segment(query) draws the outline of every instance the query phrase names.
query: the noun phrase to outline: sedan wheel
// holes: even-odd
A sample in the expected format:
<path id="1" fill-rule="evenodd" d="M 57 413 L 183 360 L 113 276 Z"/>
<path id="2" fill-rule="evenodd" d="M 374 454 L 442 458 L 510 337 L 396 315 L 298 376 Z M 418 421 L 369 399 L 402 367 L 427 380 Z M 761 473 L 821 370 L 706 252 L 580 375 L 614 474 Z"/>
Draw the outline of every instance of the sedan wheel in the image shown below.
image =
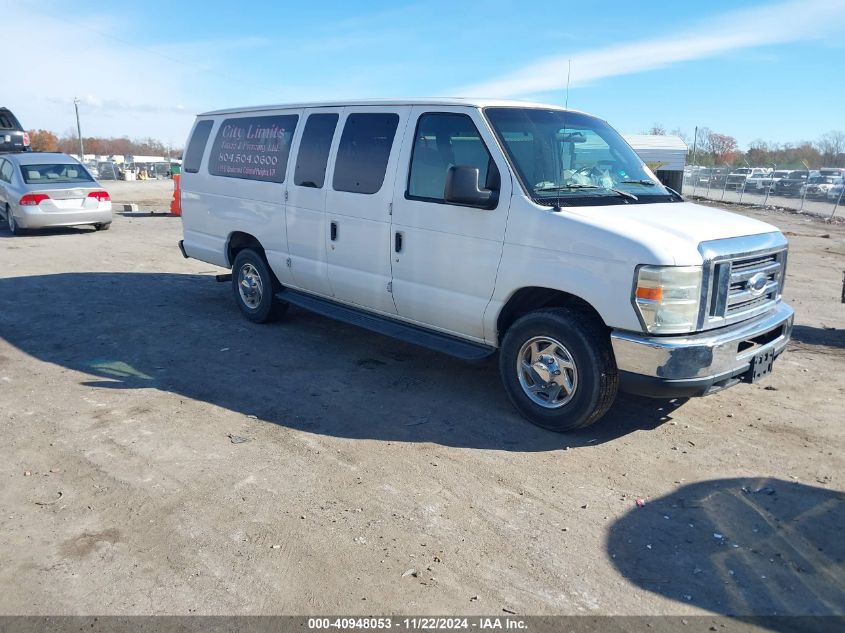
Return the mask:
<path id="1" fill-rule="evenodd" d="M 14 235 L 21 235 L 22 230 L 17 223 L 13 215 L 9 206 L 7 204 L 6 211 L 6 217 L 10 232 Z"/>

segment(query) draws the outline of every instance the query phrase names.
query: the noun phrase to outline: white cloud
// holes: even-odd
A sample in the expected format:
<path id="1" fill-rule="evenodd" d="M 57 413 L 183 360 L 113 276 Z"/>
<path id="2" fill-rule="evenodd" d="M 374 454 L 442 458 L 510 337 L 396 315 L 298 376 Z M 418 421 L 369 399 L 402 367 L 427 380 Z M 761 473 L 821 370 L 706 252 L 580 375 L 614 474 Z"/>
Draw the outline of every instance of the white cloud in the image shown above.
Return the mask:
<path id="1" fill-rule="evenodd" d="M 208 109 L 208 87 L 224 82 L 234 91 L 248 88 L 236 77 L 230 77 L 220 70 L 220 61 L 233 51 L 259 48 L 269 43 L 265 38 L 233 38 L 222 41 L 188 41 L 151 47 L 140 41 L 131 41 L 118 35 L 132 29 L 106 13 L 85 16 L 83 24 L 61 17 L 66 6 L 47 3 L 43 13 L 28 3 L 14 3 L 4 7 L 4 19 L 8 23 L 37 25 L 38 36 L 35 45 L 7 47 L 11 56 L 10 67 L 23 71 L 13 93 L 5 95 L 1 105 L 10 107 L 26 127 L 49 129 L 61 134 L 75 130 L 74 98 L 78 98 L 83 135 L 106 136 L 154 137 L 178 147 L 183 144 L 196 113 Z"/>
<path id="2" fill-rule="evenodd" d="M 688 61 L 710 58 L 727 53 L 769 45 L 822 38 L 835 30 L 840 31 L 845 17 L 845 3 L 840 0 L 802 0 L 772 5 L 755 7 L 726 14 L 699 24 L 695 28 L 669 36 L 545 58 L 491 80 L 457 89 L 456 94 L 491 97 L 522 97 L 565 88 L 570 59 L 571 63 L 570 85 L 575 86 L 610 77 L 634 74 Z"/>

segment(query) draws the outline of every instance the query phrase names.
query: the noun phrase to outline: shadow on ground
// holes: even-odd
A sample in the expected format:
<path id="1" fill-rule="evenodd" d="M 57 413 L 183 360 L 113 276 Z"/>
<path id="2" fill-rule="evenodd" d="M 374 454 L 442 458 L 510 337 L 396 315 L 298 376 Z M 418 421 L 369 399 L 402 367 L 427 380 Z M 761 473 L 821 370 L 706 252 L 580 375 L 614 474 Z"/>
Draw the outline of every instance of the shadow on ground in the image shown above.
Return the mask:
<path id="1" fill-rule="evenodd" d="M 812 346 L 821 346 L 841 349 L 845 349 L 845 330 L 836 328 L 817 327 L 802 325 L 794 325 L 792 333 L 792 342 Z"/>
<path id="2" fill-rule="evenodd" d="M 67 273 L 0 279 L 0 333 L 11 344 L 35 358 L 83 373 L 78 381 L 98 389 L 157 389 L 176 393 L 280 425 L 338 437 L 433 443 L 452 446 L 520 451 L 536 451 L 593 446 L 641 429 L 653 429 L 668 419 L 680 403 L 623 396 L 603 420 L 586 431 L 565 435 L 550 433 L 528 424 L 515 414 L 500 385 L 496 362 L 474 365 L 292 308 L 285 320 L 273 325 L 254 325 L 241 317 L 232 299 L 229 285 L 216 283 L 213 276 L 194 275 L 118 273 Z"/>
<path id="3" fill-rule="evenodd" d="M 155 211 L 152 210 L 148 211 L 137 211 L 133 212 L 121 211 L 116 211 L 114 214 L 129 218 L 143 218 L 158 217 L 171 218 L 178 217 L 167 211 Z"/>
<path id="4" fill-rule="evenodd" d="M 845 539 L 841 538 L 845 519 L 845 496 L 840 492 L 777 479 L 721 479 L 684 486 L 668 496 L 649 501 L 643 508 L 635 508 L 611 527 L 607 543 L 608 552 L 619 571 L 634 584 L 658 594 L 717 613 L 732 615 L 845 615 Z"/>
<path id="5" fill-rule="evenodd" d="M 11 233 L 5 220 L 0 223 L 0 239 L 9 239 L 14 241 L 23 240 L 30 237 L 65 235 L 78 235 L 84 233 L 93 233 L 97 232 L 93 225 L 85 225 L 66 227 L 55 227 L 39 229 L 26 229 L 21 235 L 15 235 Z"/>

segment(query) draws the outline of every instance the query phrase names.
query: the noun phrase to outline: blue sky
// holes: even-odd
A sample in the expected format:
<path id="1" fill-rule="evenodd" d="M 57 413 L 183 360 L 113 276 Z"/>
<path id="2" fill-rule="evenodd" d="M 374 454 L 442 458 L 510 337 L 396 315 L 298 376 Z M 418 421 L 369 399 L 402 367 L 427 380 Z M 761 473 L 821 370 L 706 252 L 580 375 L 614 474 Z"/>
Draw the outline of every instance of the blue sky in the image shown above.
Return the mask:
<path id="1" fill-rule="evenodd" d="M 567 68 L 572 64 L 569 106 L 604 117 L 622 132 L 639 133 L 656 123 L 691 134 L 696 124 L 736 137 L 741 147 L 758 138 L 776 142 L 812 141 L 831 129 L 845 130 L 845 0 L 806 0 L 779 2 L 702 2 L 690 3 L 519 1 L 326 2 L 146 1 L 142 3 L 13 2 L 5 0 L 4 24 L 27 24 L 25 31 L 36 38 L 24 46 L 7 47 L 21 82 L 5 92 L 2 104 L 13 109 L 26 127 L 66 132 L 74 128 L 73 96 L 79 96 L 84 135 L 151 137 L 182 146 L 195 113 L 221 107 L 329 99 L 428 96 L 490 96 L 564 103 Z"/>

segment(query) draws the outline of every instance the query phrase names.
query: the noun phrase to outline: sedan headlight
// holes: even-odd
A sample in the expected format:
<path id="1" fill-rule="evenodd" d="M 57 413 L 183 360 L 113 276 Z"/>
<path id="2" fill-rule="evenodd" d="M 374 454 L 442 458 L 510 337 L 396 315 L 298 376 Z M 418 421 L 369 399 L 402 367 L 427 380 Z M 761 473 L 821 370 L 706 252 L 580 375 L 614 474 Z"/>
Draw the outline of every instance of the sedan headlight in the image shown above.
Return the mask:
<path id="1" fill-rule="evenodd" d="M 643 265 L 637 269 L 633 301 L 641 321 L 648 332 L 659 334 L 687 333 L 695 330 L 700 306 L 702 277 L 702 266 L 647 266 Z"/>

